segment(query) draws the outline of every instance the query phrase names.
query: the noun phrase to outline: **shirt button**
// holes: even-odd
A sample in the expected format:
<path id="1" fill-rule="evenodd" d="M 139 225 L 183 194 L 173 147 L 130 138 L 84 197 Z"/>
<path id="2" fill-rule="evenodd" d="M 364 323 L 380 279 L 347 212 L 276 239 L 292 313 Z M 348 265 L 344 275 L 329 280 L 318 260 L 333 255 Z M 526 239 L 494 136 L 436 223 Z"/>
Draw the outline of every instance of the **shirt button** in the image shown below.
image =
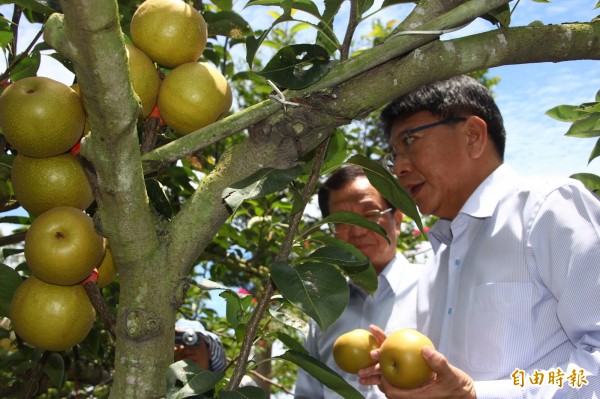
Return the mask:
<path id="1" fill-rule="evenodd" d="M 452 308 L 448 308 L 447 312 L 449 316 L 450 315 L 452 314 Z"/>
<path id="2" fill-rule="evenodd" d="M 454 261 L 454 265 L 457 266 L 459 266 L 461 262 L 459 259 L 455 259 Z"/>

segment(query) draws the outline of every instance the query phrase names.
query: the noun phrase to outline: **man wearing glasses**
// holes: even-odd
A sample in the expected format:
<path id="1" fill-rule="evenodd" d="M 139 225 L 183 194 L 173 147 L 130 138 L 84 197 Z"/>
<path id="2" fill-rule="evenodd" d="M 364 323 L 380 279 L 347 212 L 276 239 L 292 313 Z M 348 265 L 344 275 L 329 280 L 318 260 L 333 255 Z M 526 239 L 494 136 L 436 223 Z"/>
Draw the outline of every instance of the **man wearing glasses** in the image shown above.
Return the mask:
<path id="1" fill-rule="evenodd" d="M 347 373 L 338 368 L 332 356 L 333 344 L 339 335 L 360 328 L 368 330 L 371 324 L 380 325 L 388 334 L 400 328 L 414 328 L 416 324 L 416 281 L 423 266 L 410 264 L 397 250 L 397 242 L 401 229 L 402 213 L 391 206 L 371 184 L 360 167 L 348 166 L 339 170 L 329 177 L 318 192 L 319 204 L 323 217 L 338 211 L 349 211 L 354 212 L 379 225 L 385 230 L 390 241 L 370 230 L 350 224 L 336 224 L 332 226 L 336 237 L 353 245 L 368 257 L 378 276 L 378 287 L 373 297 L 349 280 L 350 295 L 349 304 L 342 315 L 327 331 L 326 336 L 312 320 L 305 346 L 311 355 L 319 359 L 341 375 L 351 384 L 361 392 L 366 399 L 384 398 L 383 393 L 373 386 L 360 385 L 357 375 Z M 342 398 L 300 369 L 296 385 L 295 398 L 317 399 L 328 398 Z"/>
<path id="2" fill-rule="evenodd" d="M 410 193 L 422 213 L 440 217 L 428 234 L 435 254 L 421 276 L 417 291 L 417 328 L 432 340 L 438 350 L 426 348 L 421 353 L 436 376 L 421 387 L 410 390 L 398 389 L 382 378 L 377 367 L 360 371 L 361 382 L 378 384 L 389 398 L 600 398 L 600 204 L 597 197 L 578 181 L 566 178 L 534 179 L 521 177 L 503 162 L 505 137 L 502 117 L 489 91 L 475 80 L 464 75 L 426 85 L 397 99 L 383 110 L 382 118 L 391 149 L 390 166 L 400 182 Z"/>

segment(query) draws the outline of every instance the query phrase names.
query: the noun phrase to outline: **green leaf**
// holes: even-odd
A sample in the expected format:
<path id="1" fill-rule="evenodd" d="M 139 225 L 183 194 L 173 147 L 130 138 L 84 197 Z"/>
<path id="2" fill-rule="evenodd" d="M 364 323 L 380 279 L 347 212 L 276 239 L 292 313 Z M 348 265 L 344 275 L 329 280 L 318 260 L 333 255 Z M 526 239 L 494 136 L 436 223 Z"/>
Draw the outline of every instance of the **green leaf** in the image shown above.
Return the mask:
<path id="1" fill-rule="evenodd" d="M 300 238 L 307 236 L 320 229 L 320 226 L 327 224 L 344 223 L 362 227 L 374 231 L 387 239 L 389 244 L 389 239 L 386 232 L 379 224 L 372 222 L 353 212 L 347 211 L 338 211 L 331 214 L 317 222 L 308 229 L 299 235 Z"/>
<path id="2" fill-rule="evenodd" d="M 12 268 L 4 264 L 0 264 L 0 317 L 8 317 L 9 315 L 10 303 L 16 290 L 23 281 L 19 273 Z"/>
<path id="3" fill-rule="evenodd" d="M 301 22 L 297 24 L 296 24 L 290 29 L 290 33 L 291 35 L 295 35 L 301 31 L 307 29 L 308 29 L 315 25 L 312 25 L 306 22 Z"/>
<path id="4" fill-rule="evenodd" d="M 222 197 L 226 203 L 234 212 L 244 201 L 261 197 L 284 189 L 290 182 L 298 177 L 302 172 L 302 168 L 299 164 L 291 168 L 283 170 L 279 169 L 267 168 L 260 170 L 247 178 L 230 186 L 223 191 Z"/>
<path id="5" fill-rule="evenodd" d="M 65 366 L 63 357 L 56 353 L 51 353 L 48 357 L 44 366 L 43 371 L 48 377 L 52 383 L 56 388 L 61 389 L 64 383 L 65 379 Z"/>
<path id="6" fill-rule="evenodd" d="M 266 399 L 266 394 L 261 388 L 250 386 L 245 386 L 247 387 L 242 387 L 235 391 L 226 391 L 224 390 L 219 392 L 218 397 L 220 399 Z"/>
<path id="7" fill-rule="evenodd" d="M 280 6 L 287 15 L 290 11 L 292 9 L 303 11 L 315 17 L 320 20 L 321 19 L 321 15 L 315 3 L 309 0 L 294 0 L 290 1 L 274 0 L 254 0 L 247 3 L 245 7 L 257 5 L 262 6 Z"/>
<path id="8" fill-rule="evenodd" d="M 5 259 L 6 258 L 10 256 L 20 254 L 24 252 L 24 248 L 6 248 L 6 247 L 2 249 L 2 255 Z M 24 264 L 22 264 L 15 269 L 18 270 L 22 270 L 18 268 Z"/>
<path id="9" fill-rule="evenodd" d="M 243 316 L 244 316 L 245 308 L 242 303 L 241 298 L 237 294 L 230 291 L 225 291 L 218 295 L 222 297 L 226 300 L 226 318 L 233 328 L 235 328 L 244 321 Z"/>
<path id="10" fill-rule="evenodd" d="M 57 0 L 13 0 L 11 2 L 24 8 L 41 14 L 45 16 L 48 16 L 56 12 L 62 12 L 59 1 Z"/>
<path id="11" fill-rule="evenodd" d="M 358 0 L 358 14 L 359 18 L 373 6 L 374 1 L 372 0 Z"/>
<path id="12" fill-rule="evenodd" d="M 331 137 L 328 146 L 327 151 L 321 170 L 321 175 L 325 175 L 330 173 L 344 163 L 345 160 L 348 154 L 347 141 L 345 137 L 346 133 L 342 129 L 337 128 Z"/>
<path id="13" fill-rule="evenodd" d="M 193 362 L 189 360 L 181 360 L 171 365 L 168 370 L 167 377 L 167 397 L 174 399 L 180 399 L 204 393 L 211 389 L 224 377 L 224 373 L 220 372 L 213 372 L 202 369 Z"/>
<path id="14" fill-rule="evenodd" d="M 153 178 L 145 178 L 146 190 L 149 198 L 151 202 L 157 211 L 166 217 L 170 219 L 173 215 L 173 211 L 170 203 L 169 198 L 166 193 L 162 184 L 157 180 Z"/>
<path id="15" fill-rule="evenodd" d="M 246 61 L 248 64 L 251 70 L 253 66 L 253 61 L 260 45 L 262 44 L 272 29 L 277 25 L 281 23 L 294 20 L 289 14 L 283 14 L 276 19 L 269 28 L 264 31 L 257 37 L 250 35 L 246 36 Z M 246 7 L 253 5 L 254 2 L 249 2 Z"/>
<path id="16" fill-rule="evenodd" d="M 323 363 L 316 359 L 310 356 L 300 352 L 292 350 L 288 350 L 284 354 L 275 357 L 289 361 L 297 365 L 306 371 L 324 385 L 337 393 L 342 397 L 346 399 L 363 399 L 363 396 L 353 387 L 344 380 L 340 375 Z"/>
<path id="17" fill-rule="evenodd" d="M 263 31 L 259 36 L 255 37 L 251 35 L 246 37 L 246 62 L 251 70 L 253 66 L 253 61 L 257 51 L 260 46 L 270 31 L 270 29 Z"/>
<path id="18" fill-rule="evenodd" d="M 315 83 L 328 73 L 333 64 L 330 60 L 328 52 L 322 47 L 318 45 L 302 44 L 296 44 L 281 48 L 268 63 L 263 70 L 257 73 L 283 87 L 293 89 L 301 89 Z"/>
<path id="19" fill-rule="evenodd" d="M 348 276 L 352 280 L 370 294 L 374 294 L 378 286 L 377 276 L 374 269 L 369 262 L 369 267 L 363 270 L 359 268 L 355 269 L 351 268 L 344 269 Z M 322 232 L 311 235 L 311 241 L 319 242 L 324 245 L 332 247 L 338 247 L 348 252 L 352 253 L 355 258 L 364 258 L 368 263 L 368 258 L 363 255 L 357 248 L 347 242 L 325 234 Z"/>
<path id="20" fill-rule="evenodd" d="M 66 57 L 58 53 L 54 52 L 48 55 L 60 63 L 68 70 L 74 74 L 74 67 L 72 61 Z"/>
<path id="21" fill-rule="evenodd" d="M 300 352 L 307 353 L 306 349 L 303 346 L 301 342 L 300 342 L 296 339 L 288 334 L 279 331 L 274 334 L 276 338 L 289 348 Z"/>
<path id="22" fill-rule="evenodd" d="M 592 151 L 590 155 L 590 157 L 588 161 L 588 164 L 593 160 L 599 156 L 600 156 L 600 139 L 598 139 L 593 150 Z"/>
<path id="23" fill-rule="evenodd" d="M 325 332 L 328 328 L 342 313 L 348 303 L 349 297 L 349 290 L 346 280 L 334 266 L 322 263 L 312 262 L 303 263 L 293 268 L 282 262 L 276 262 L 271 265 L 271 276 L 282 295 L 295 306 L 301 309 L 314 320 L 321 328 Z"/>
<path id="24" fill-rule="evenodd" d="M 348 269 L 357 271 L 362 271 L 369 267 L 369 261 L 366 257 L 358 258 L 351 252 L 339 247 L 326 246 L 316 250 L 306 259 L 337 265 L 345 270 Z"/>
<path id="25" fill-rule="evenodd" d="M 581 106 L 565 105 L 559 105 L 545 112 L 545 114 L 557 120 L 567 122 L 572 122 L 576 120 L 586 114 L 586 113 Z"/>
<path id="26" fill-rule="evenodd" d="M 291 215 L 293 215 L 299 212 L 304 210 L 305 207 L 303 199 L 301 193 L 297 191 L 299 190 L 293 189 L 291 189 L 292 197 L 292 201 L 293 207 L 292 205 Z"/>
<path id="27" fill-rule="evenodd" d="M 0 14 L 0 49 L 6 49 L 8 45 L 12 42 L 14 36 L 11 27 L 11 22 L 5 18 Z"/>
<path id="28" fill-rule="evenodd" d="M 531 22 L 526 26 L 531 27 L 543 27 L 545 25 L 542 21 L 538 20 L 535 20 Z"/>
<path id="29" fill-rule="evenodd" d="M 10 74 L 10 78 L 13 82 L 27 77 L 31 77 L 36 75 L 40 65 L 40 53 L 37 51 L 32 51 L 16 65 Z"/>
<path id="30" fill-rule="evenodd" d="M 352 251 L 347 248 L 336 246 L 327 246 L 318 249 L 309 256 L 308 259 L 321 261 L 325 263 L 335 264 L 341 268 L 355 283 L 364 288 L 367 292 L 372 293 L 376 290 L 378 285 L 377 276 L 374 269 L 368 259 L 358 250 L 354 247 L 350 245 L 356 251 Z"/>
<path id="31" fill-rule="evenodd" d="M 347 142 L 345 136 L 345 132 L 338 128 L 337 128 L 331 136 L 328 145 L 326 154 L 320 170 L 320 175 L 326 175 L 339 168 L 345 161 L 348 155 L 347 146 Z M 300 179 L 305 182 L 308 180 L 314 163 L 315 149 L 301 158 L 303 165 L 303 174 Z"/>
<path id="32" fill-rule="evenodd" d="M 569 177 L 579 180 L 587 186 L 591 190 L 594 192 L 600 192 L 600 177 L 597 175 L 589 173 L 576 173 Z"/>
<path id="33" fill-rule="evenodd" d="M 366 175 L 370 182 L 393 206 L 401 211 L 406 215 L 414 220 L 421 232 L 424 230 L 420 216 L 416 206 L 411 196 L 407 190 L 399 184 L 396 178 L 391 174 L 380 164 L 368 158 L 361 155 L 355 155 L 346 162 L 360 166 L 364 169 Z"/>
<path id="34" fill-rule="evenodd" d="M 17 155 L 11 154 L 1 154 L 0 157 L 0 180 L 9 180 L 11 175 L 12 164 L 16 156 Z"/>
<path id="35" fill-rule="evenodd" d="M 219 35 L 239 39 L 243 38 L 252 33 L 252 29 L 246 20 L 237 13 L 232 11 L 222 11 L 217 13 L 211 12 L 205 12 L 203 15 L 208 25 L 208 32 L 209 36 L 214 36 Z"/>
<path id="36" fill-rule="evenodd" d="M 6 205 L 14 201 L 13 196 L 14 198 L 11 187 L 8 181 L 6 180 L 0 179 L 0 204 Z"/>
<path id="37" fill-rule="evenodd" d="M 325 9 L 322 18 L 318 24 L 318 30 L 316 44 L 321 46 L 331 55 L 337 51 L 339 47 L 339 41 L 335 35 L 334 26 L 334 22 L 336 15 L 338 15 L 339 10 L 344 0 L 325 0 Z"/>
<path id="38" fill-rule="evenodd" d="M 299 317 L 295 317 L 288 309 L 284 309 L 283 311 L 269 307 L 269 314 L 274 318 L 283 324 L 290 327 L 300 331 L 305 335 L 309 333 L 309 326 L 307 322 Z"/>
<path id="39" fill-rule="evenodd" d="M 210 1 L 220 9 L 229 11 L 232 9 L 233 5 L 233 4 L 232 0 L 212 0 Z"/>
<path id="40" fill-rule="evenodd" d="M 591 137 L 595 137 L 600 136 L 600 112 L 596 112 L 592 113 L 589 113 L 581 117 L 574 122 L 569 129 L 566 134 L 566 136 L 586 138 Z"/>
<path id="41" fill-rule="evenodd" d="M 212 290 L 224 290 L 229 291 L 235 294 L 237 294 L 235 292 L 226 286 L 216 282 L 209 280 L 205 278 L 200 278 L 196 281 L 196 285 L 202 289 L 211 291 Z"/>

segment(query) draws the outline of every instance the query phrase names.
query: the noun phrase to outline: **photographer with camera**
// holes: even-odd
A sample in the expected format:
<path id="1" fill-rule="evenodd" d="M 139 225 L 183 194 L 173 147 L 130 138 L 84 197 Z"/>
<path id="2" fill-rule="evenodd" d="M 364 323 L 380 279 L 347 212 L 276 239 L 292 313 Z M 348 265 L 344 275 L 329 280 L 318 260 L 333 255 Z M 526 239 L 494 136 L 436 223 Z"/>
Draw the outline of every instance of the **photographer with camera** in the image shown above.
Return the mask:
<path id="1" fill-rule="evenodd" d="M 224 371 L 226 364 L 226 355 L 222 344 L 218 336 L 213 333 L 207 331 L 200 322 L 184 319 L 179 319 L 176 323 L 175 327 L 176 333 L 175 339 L 174 358 L 175 362 L 185 359 L 191 360 L 203 369 L 217 372 Z"/>

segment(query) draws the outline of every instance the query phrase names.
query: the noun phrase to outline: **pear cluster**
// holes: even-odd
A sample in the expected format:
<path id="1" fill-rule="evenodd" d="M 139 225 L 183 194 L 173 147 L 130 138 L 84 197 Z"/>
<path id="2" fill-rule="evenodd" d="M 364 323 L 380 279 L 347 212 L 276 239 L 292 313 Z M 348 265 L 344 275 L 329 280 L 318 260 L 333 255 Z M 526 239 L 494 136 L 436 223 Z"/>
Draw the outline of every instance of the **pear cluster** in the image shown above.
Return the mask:
<path id="1" fill-rule="evenodd" d="M 35 218 L 25 236 L 25 258 L 32 275 L 16 289 L 10 307 L 10 317 L 15 333 L 32 346 L 45 350 L 62 351 L 79 343 L 87 336 L 95 320 L 95 311 L 81 283 L 91 274 L 94 268 L 113 261 L 107 252 L 105 239 L 95 231 L 93 219 L 84 212 L 94 200 L 92 190 L 77 154 L 73 151 L 84 132 L 85 114 L 79 94 L 65 84 L 43 77 L 30 77 L 15 82 L 8 86 L 0 96 L 0 126 L 8 142 L 17 154 L 12 164 L 11 181 L 16 198 L 20 205 Z"/>
<path id="2" fill-rule="evenodd" d="M 132 18 L 130 32 L 134 45 L 161 68 L 166 74 L 157 91 L 156 100 L 157 110 L 164 123 L 179 135 L 185 135 L 200 129 L 213 123 L 225 115 L 230 110 L 232 103 L 232 92 L 226 78 L 210 64 L 198 61 L 206 47 L 208 34 L 207 25 L 201 13 L 182 0 L 146 0 L 137 9 Z M 144 104 L 144 98 L 136 91 L 134 83 L 134 89 Z"/>

